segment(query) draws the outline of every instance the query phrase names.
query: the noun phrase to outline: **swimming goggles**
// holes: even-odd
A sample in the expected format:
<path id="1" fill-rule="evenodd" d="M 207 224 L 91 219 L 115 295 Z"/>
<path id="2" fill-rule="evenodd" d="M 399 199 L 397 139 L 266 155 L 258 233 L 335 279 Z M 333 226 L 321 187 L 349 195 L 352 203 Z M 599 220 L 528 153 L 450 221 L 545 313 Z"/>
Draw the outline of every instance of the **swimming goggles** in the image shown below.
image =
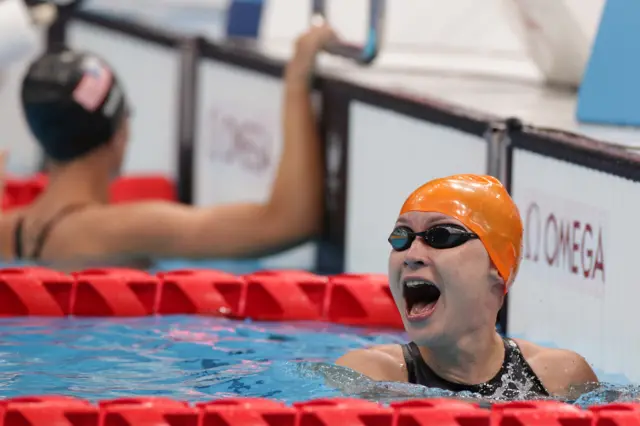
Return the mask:
<path id="1" fill-rule="evenodd" d="M 420 237 L 431 247 L 438 249 L 445 249 L 457 247 L 472 239 L 478 238 L 477 234 L 465 231 L 465 230 L 454 225 L 437 225 L 421 232 L 414 232 L 409 228 L 404 226 L 396 227 L 387 240 L 395 251 L 403 251 L 408 249 L 412 244 L 416 237 Z"/>

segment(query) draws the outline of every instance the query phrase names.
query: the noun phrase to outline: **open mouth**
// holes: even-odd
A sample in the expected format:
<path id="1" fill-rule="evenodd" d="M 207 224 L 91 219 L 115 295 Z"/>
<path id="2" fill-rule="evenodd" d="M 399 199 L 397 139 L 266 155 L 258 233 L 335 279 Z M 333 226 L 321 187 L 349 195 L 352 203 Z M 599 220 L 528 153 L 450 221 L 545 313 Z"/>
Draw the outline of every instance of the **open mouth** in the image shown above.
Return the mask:
<path id="1" fill-rule="evenodd" d="M 404 281 L 403 291 L 406 307 L 407 318 L 412 321 L 423 320 L 429 317 L 434 311 L 441 293 L 437 286 L 429 280 L 417 280 L 412 279 Z"/>

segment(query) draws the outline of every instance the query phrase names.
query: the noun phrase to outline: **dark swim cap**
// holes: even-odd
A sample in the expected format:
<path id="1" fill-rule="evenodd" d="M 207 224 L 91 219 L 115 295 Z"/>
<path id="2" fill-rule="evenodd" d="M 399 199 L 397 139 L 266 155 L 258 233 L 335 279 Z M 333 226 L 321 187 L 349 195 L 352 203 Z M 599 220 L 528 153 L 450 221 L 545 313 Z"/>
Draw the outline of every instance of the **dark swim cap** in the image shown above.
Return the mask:
<path id="1" fill-rule="evenodd" d="M 125 95 L 114 73 L 106 62 L 92 54 L 66 50 L 61 52 L 44 54 L 35 60 L 30 66 L 23 80 L 21 96 L 24 113 L 31 131 L 41 145 L 47 156 L 58 161 L 69 161 L 80 157 L 111 140 L 120 126 L 127 112 L 127 108 Z"/>

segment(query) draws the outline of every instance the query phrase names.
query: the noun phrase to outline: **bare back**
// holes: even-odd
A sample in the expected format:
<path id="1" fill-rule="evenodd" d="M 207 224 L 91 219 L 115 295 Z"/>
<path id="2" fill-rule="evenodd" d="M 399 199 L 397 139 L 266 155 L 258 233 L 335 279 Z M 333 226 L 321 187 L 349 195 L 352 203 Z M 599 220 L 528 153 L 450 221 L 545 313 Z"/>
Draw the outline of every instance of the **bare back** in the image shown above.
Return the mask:
<path id="1" fill-rule="evenodd" d="M 69 203 L 62 205 L 55 203 L 48 203 L 44 200 L 28 207 L 15 209 L 0 218 L 0 252 L 3 262 L 22 261 L 31 261 L 55 266 L 63 270 L 77 270 L 98 262 L 103 266 L 107 264 L 133 267 L 148 268 L 151 262 L 136 255 L 125 259 L 108 249 L 109 242 L 100 236 L 110 228 L 109 221 L 118 222 L 126 210 L 136 209 L 134 205 L 111 205 L 80 203 Z M 135 238 L 135 233 L 130 237 Z"/>
<path id="2" fill-rule="evenodd" d="M 313 205 L 298 206 L 294 209 L 283 209 L 278 206 L 248 203 L 207 207 L 201 207 L 162 201 L 147 201 L 113 205 L 101 204 L 89 204 L 58 219 L 56 225 L 51 227 L 40 251 L 39 261 L 63 270 L 76 269 L 85 265 L 120 265 L 129 260 L 173 258 L 206 259 L 252 257 L 274 248 L 283 246 L 315 232 L 318 215 Z M 79 199 L 67 199 L 63 202 L 49 194 L 44 194 L 28 209 L 14 211 L 0 219 L 0 244 L 3 260 L 8 261 L 15 260 L 15 228 L 23 217 L 23 253 L 32 253 L 34 249 L 33 243 L 46 224 L 66 206 L 80 203 Z"/>

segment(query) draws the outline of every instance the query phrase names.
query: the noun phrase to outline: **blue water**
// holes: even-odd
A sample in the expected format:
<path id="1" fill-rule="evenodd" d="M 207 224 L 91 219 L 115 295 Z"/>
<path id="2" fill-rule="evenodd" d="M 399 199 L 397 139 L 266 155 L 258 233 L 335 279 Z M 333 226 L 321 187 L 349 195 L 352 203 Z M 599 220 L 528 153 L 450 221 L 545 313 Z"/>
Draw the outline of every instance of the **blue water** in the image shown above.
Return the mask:
<path id="1" fill-rule="evenodd" d="M 192 401 L 202 401 L 225 396 L 244 396 L 267 397 L 289 402 L 324 396 L 340 396 L 341 392 L 325 383 L 323 369 L 348 378 L 346 370 L 329 365 L 349 349 L 375 344 L 404 341 L 404 336 L 398 332 L 368 331 L 319 323 L 256 323 L 195 316 L 167 316 L 128 319 L 16 318 L 0 320 L 0 395 L 5 397 L 33 394 L 62 394 L 94 399 L 136 395 L 157 395 Z"/>
<path id="2" fill-rule="evenodd" d="M 475 396 L 428 389 L 408 384 L 374 382 L 349 370 L 331 364 L 341 355 L 351 349 L 376 344 L 405 342 L 403 333 L 362 329 L 319 323 L 263 323 L 194 316 L 167 316 L 126 319 L 22 318 L 0 319 L 0 397 L 40 394 L 58 394 L 82 397 L 93 401 L 106 398 L 149 395 L 169 397 L 194 402 L 232 396 L 267 397 L 288 403 L 322 397 L 351 396 L 382 402 L 409 398 L 451 396 L 471 399 Z M 637 388 L 604 385 L 599 389 L 584 396 L 577 402 L 580 406 L 637 398 L 640 394 Z"/>

